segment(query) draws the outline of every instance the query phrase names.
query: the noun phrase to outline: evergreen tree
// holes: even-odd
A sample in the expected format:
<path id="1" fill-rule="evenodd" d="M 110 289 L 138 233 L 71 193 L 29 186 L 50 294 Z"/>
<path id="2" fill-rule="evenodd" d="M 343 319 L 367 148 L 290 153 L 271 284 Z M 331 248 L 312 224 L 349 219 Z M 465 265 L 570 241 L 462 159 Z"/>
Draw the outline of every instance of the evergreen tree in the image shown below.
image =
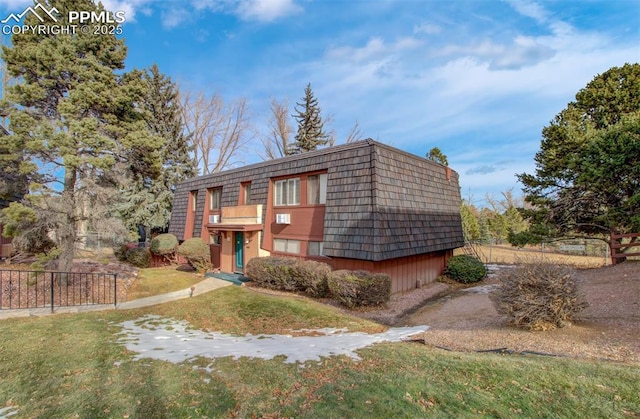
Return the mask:
<path id="1" fill-rule="evenodd" d="M 54 234 L 56 247 L 50 255 L 57 256 L 58 270 L 70 271 L 80 229 L 105 230 L 117 233 L 119 224 L 110 205 L 117 195 L 124 167 L 135 167 L 142 171 L 159 171 L 158 151 L 162 146 L 161 138 L 150 135 L 144 114 L 138 106 L 145 90 L 139 79 L 118 74 L 124 67 L 126 52 L 124 42 L 113 35 L 85 33 L 26 32 L 12 35 L 11 46 L 3 46 L 2 53 L 9 74 L 20 81 L 7 89 L 7 101 L 3 107 L 8 113 L 12 135 L 8 137 L 13 147 L 22 146 L 26 159 L 19 164 L 21 173 L 37 173 L 40 178 L 38 183 L 32 183 L 28 194 L 21 205 L 34 216 L 35 220 Z M 69 11 L 103 11 L 101 4 L 86 0 L 50 0 L 49 5 L 60 11 L 56 25 L 67 25 Z M 51 23 L 38 21 L 32 13 L 25 18 L 25 24 L 46 25 Z"/>
<path id="2" fill-rule="evenodd" d="M 553 231 L 557 235 L 578 233 L 597 234 L 616 232 L 631 232 L 640 230 L 640 217 L 637 210 L 640 202 L 640 80 L 640 64 L 635 63 L 612 68 L 597 76 L 576 94 L 575 101 L 570 102 L 542 131 L 541 150 L 535 155 L 536 167 L 535 174 L 519 174 L 519 179 L 523 183 L 527 201 L 534 205 L 535 211 L 529 211 L 530 220 L 544 225 L 535 226 L 537 230 Z"/>
<path id="3" fill-rule="evenodd" d="M 190 156 L 189 137 L 185 135 L 178 86 L 169 78 L 161 73 L 155 64 L 147 71 L 138 73 L 147 89 L 140 106 L 145 112 L 147 125 L 151 135 L 162 137 L 164 145 L 159 151 L 162 164 L 158 173 L 133 170 L 130 174 L 131 182 L 127 184 L 122 194 L 123 198 L 118 208 L 130 231 L 136 231 L 138 226 L 143 226 L 153 231 L 162 232 L 167 229 L 172 209 L 173 195 L 176 184 L 197 174 L 194 161 Z"/>
<path id="4" fill-rule="evenodd" d="M 314 96 L 309 83 L 305 89 L 305 95 L 301 103 L 296 103 L 295 109 L 296 113 L 294 117 L 299 125 L 293 146 L 293 153 L 300 153 L 315 150 L 320 146 L 324 146 L 329 142 L 329 137 L 324 131 L 324 124 L 320 115 L 320 110 L 317 99 Z"/>
<path id="5" fill-rule="evenodd" d="M 433 147 L 426 155 L 425 157 L 429 160 L 431 160 L 444 165 L 448 167 L 448 163 L 447 156 L 437 147 Z"/>

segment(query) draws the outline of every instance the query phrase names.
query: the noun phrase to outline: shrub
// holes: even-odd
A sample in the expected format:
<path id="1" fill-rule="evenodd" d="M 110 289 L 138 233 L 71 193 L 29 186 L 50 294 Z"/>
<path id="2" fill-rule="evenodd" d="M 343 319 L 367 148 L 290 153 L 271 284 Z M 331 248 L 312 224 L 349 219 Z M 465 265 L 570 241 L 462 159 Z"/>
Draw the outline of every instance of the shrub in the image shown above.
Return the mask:
<path id="1" fill-rule="evenodd" d="M 178 247 L 178 252 L 181 256 L 185 257 L 190 265 L 199 272 L 202 273 L 212 268 L 211 264 L 210 249 L 209 247 L 203 239 L 198 237 L 194 237 L 186 240 Z"/>
<path id="2" fill-rule="evenodd" d="M 127 261 L 127 252 L 131 249 L 137 247 L 137 245 L 132 243 L 124 243 L 119 246 L 112 251 L 114 251 L 114 255 L 118 261 L 125 262 Z"/>
<path id="3" fill-rule="evenodd" d="M 290 270 L 297 289 L 312 297 L 319 298 L 329 297 L 328 278 L 331 272 L 331 268 L 328 264 L 320 262 L 308 260 L 297 260 Z"/>
<path id="4" fill-rule="evenodd" d="M 270 289 L 290 291 L 297 291 L 298 289 L 292 270 L 297 261 L 296 259 L 292 258 L 267 256 L 269 257 L 252 258 L 247 264 L 245 273 L 253 282 L 259 286 Z"/>
<path id="5" fill-rule="evenodd" d="M 387 274 L 375 273 L 364 271 L 357 271 L 339 270 L 330 273 L 328 280 L 328 285 L 331 295 L 340 303 L 348 307 L 381 305 L 389 301 L 391 294 L 391 279 Z"/>
<path id="6" fill-rule="evenodd" d="M 153 254 L 165 256 L 170 256 L 174 255 L 177 250 L 179 245 L 178 240 L 175 235 L 167 233 L 156 236 L 152 239 L 150 245 L 150 249 Z"/>
<path id="7" fill-rule="evenodd" d="M 137 267 L 142 268 L 149 268 L 151 259 L 151 254 L 149 250 L 145 248 L 139 248 L 135 247 L 127 250 L 126 255 L 125 261 Z"/>
<path id="8" fill-rule="evenodd" d="M 246 268 L 246 274 L 257 285 L 265 288 L 295 292 L 299 291 L 313 297 L 325 297 L 329 295 L 327 282 L 331 269 L 327 264 L 314 261 L 283 257 L 269 257 L 254 258 L 249 261 Z"/>
<path id="9" fill-rule="evenodd" d="M 578 295 L 576 278 L 574 269 L 563 265 L 556 265 L 544 263 L 531 263 L 516 268 L 504 269 L 497 274 L 501 284 L 497 291 L 492 294 L 491 298 L 498 312 L 507 316 L 513 325 L 530 330 L 548 330 L 562 327 L 588 305 Z"/>
<path id="10" fill-rule="evenodd" d="M 450 258 L 444 271 L 444 274 L 455 281 L 463 283 L 474 283 L 480 281 L 486 276 L 487 272 L 486 268 L 482 262 L 476 258 L 468 255 L 458 255 Z"/>

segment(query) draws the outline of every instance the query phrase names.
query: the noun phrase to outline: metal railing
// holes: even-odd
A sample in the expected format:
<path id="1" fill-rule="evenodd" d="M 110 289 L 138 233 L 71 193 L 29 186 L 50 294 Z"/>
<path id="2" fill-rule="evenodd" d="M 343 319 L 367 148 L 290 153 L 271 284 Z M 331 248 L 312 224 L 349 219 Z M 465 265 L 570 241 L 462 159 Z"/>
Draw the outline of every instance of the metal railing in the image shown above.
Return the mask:
<path id="1" fill-rule="evenodd" d="M 53 313 L 55 307 L 107 304 L 117 305 L 117 274 L 37 271 L 5 270 L 0 270 L 0 309 L 26 309 L 50 307 Z"/>

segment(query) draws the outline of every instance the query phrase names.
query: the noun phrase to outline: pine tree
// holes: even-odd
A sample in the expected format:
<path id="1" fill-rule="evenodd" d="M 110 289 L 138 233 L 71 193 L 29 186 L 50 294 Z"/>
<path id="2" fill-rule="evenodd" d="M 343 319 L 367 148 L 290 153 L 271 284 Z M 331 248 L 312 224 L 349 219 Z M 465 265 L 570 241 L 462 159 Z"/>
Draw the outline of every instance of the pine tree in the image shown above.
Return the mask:
<path id="1" fill-rule="evenodd" d="M 300 153 L 315 150 L 320 146 L 324 146 L 328 143 L 329 137 L 324 131 L 324 125 L 321 117 L 317 99 L 314 96 L 309 83 L 305 89 L 305 96 L 302 100 L 302 103 L 297 103 L 295 109 L 296 113 L 294 117 L 299 125 L 293 146 L 293 153 Z"/>
<path id="2" fill-rule="evenodd" d="M 167 229 L 171 213 L 175 185 L 181 181 L 196 175 L 195 163 L 189 154 L 190 149 L 188 136 L 185 135 L 179 91 L 176 84 L 168 77 L 161 73 L 155 63 L 149 70 L 138 74 L 147 89 L 144 99 L 140 104 L 141 108 L 146 111 L 146 120 L 150 133 L 163 139 L 163 147 L 158 151 L 162 164 L 157 173 L 146 173 L 134 170 L 130 174 L 131 180 L 123 191 L 121 203 L 118 208 L 130 231 L 136 231 L 139 225 L 154 231 L 162 232 Z"/>
<path id="3" fill-rule="evenodd" d="M 80 229 L 117 231 L 121 225 L 112 212 L 111 203 L 116 199 L 124 168 L 133 167 L 142 171 L 159 171 L 158 151 L 162 146 L 162 138 L 150 135 L 143 112 L 138 106 L 145 89 L 138 79 L 117 73 L 124 68 L 126 49 L 123 41 L 114 35 L 83 33 L 52 33 L 28 32 L 12 35 L 11 46 L 1 48 L 8 73 L 19 81 L 8 88 L 6 102 L 3 107 L 8 113 L 12 135 L 8 137 L 14 146 L 22 145 L 26 159 L 19 164 L 21 173 L 33 172 L 41 176 L 38 184 L 32 183 L 22 205 L 35 215 L 35 220 L 54 234 L 56 247 L 50 254 L 57 257 L 57 268 L 62 271 L 70 271 Z M 69 11 L 104 11 L 103 6 L 88 0 L 52 1 L 48 3 L 59 11 L 57 25 L 67 25 Z M 25 17 L 25 24 L 40 25 L 52 24 L 39 22 L 34 15 Z"/>
<path id="4" fill-rule="evenodd" d="M 444 165 L 448 167 L 448 160 L 446 155 L 442 153 L 442 152 L 438 147 L 434 147 L 425 155 L 426 159 L 431 160 Z"/>

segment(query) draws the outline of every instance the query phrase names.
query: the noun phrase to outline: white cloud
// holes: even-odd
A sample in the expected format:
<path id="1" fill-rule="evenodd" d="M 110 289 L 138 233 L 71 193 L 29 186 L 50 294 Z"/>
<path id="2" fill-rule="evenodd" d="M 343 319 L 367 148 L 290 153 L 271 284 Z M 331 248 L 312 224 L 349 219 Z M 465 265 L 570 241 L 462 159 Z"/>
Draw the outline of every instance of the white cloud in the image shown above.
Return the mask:
<path id="1" fill-rule="evenodd" d="M 144 14 L 148 14 L 151 10 L 143 6 L 151 1 L 147 0 L 100 0 L 105 8 L 105 9 L 113 12 L 118 11 L 124 11 L 125 13 L 126 22 L 132 23 L 136 21 L 136 12 L 142 8 Z"/>
<path id="2" fill-rule="evenodd" d="M 537 38 L 522 36 L 517 36 L 510 45 L 495 43 L 489 40 L 486 40 L 476 44 L 462 46 L 452 45 L 443 48 L 437 53 L 443 55 L 465 55 L 478 58 L 479 60 L 489 62 L 489 69 L 516 69 L 533 65 L 549 59 L 555 55 L 555 50 L 549 46 L 542 43 Z"/>
<path id="3" fill-rule="evenodd" d="M 381 60 L 388 59 L 390 55 L 399 52 L 416 48 L 422 45 L 420 41 L 412 37 L 408 37 L 402 38 L 393 43 L 387 44 L 381 37 L 374 37 L 369 39 L 366 45 L 362 47 L 343 46 L 330 48 L 326 51 L 326 58 L 334 60 L 348 61 L 358 63 L 373 60 Z"/>
<path id="4" fill-rule="evenodd" d="M 33 1 L 31 0 L 0 0 L 0 6 L 5 7 L 10 11 L 13 12 L 19 12 L 26 7 L 29 6 L 33 5 Z"/>
<path id="5" fill-rule="evenodd" d="M 533 1 L 521 0 L 509 0 L 508 3 L 519 13 L 524 16 L 530 17 L 535 20 L 539 23 L 544 23 L 547 19 L 547 11 L 538 3 Z"/>
<path id="6" fill-rule="evenodd" d="M 298 13 L 303 9 L 299 5 L 295 4 L 294 0 L 242 0 L 236 10 L 237 15 L 242 19 L 247 20 L 255 20 L 265 22 L 271 22 L 279 18 Z"/>
<path id="7" fill-rule="evenodd" d="M 161 11 L 162 26 L 167 29 L 172 29 L 179 26 L 193 17 L 193 12 L 189 10 L 183 8 L 176 7 Z"/>
<path id="8" fill-rule="evenodd" d="M 439 25 L 428 23 L 423 23 L 415 25 L 414 24 L 413 33 L 416 34 L 422 33 L 427 34 L 435 34 L 439 33 L 443 30 L 442 29 Z"/>

